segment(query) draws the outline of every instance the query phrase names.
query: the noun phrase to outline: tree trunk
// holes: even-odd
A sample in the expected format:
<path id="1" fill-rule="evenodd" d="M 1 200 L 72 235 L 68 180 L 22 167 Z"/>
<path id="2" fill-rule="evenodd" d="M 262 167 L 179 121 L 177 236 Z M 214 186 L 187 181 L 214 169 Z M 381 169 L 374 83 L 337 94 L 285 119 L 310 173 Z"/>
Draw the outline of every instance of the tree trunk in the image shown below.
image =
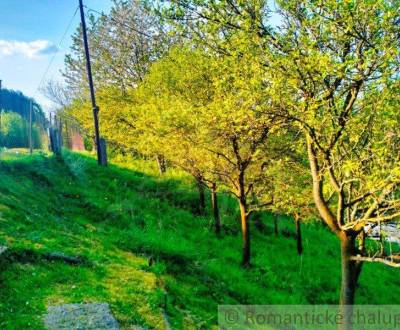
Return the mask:
<path id="1" fill-rule="evenodd" d="M 295 217 L 296 233 L 297 247 L 297 251 L 298 255 L 302 255 L 303 250 L 302 241 L 301 226 L 300 217 L 296 215 Z"/>
<path id="2" fill-rule="evenodd" d="M 199 202 L 198 206 L 199 214 L 204 215 L 205 211 L 205 206 L 206 208 L 205 201 L 205 192 L 204 185 L 201 179 L 202 178 L 196 178 L 197 185 L 199 196 Z"/>
<path id="3" fill-rule="evenodd" d="M 276 237 L 279 236 L 278 220 L 278 215 L 276 214 L 274 214 L 274 232 Z"/>
<path id="4" fill-rule="evenodd" d="M 164 174 L 166 171 L 165 159 L 164 158 L 162 155 L 157 155 L 156 158 L 157 163 L 160 175 Z"/>
<path id="5" fill-rule="evenodd" d="M 340 304 L 341 308 L 341 312 L 343 316 L 343 322 L 340 329 L 344 330 L 348 330 L 352 329 L 351 318 L 355 297 L 355 294 L 358 278 L 361 271 L 361 264 L 351 259 L 351 257 L 356 255 L 355 237 L 346 235 L 344 232 L 340 238 L 341 246 L 341 266 L 342 272 L 341 291 Z"/>
<path id="6" fill-rule="evenodd" d="M 254 224 L 254 226 L 259 232 L 264 233 L 265 233 L 265 224 L 263 223 L 261 214 L 257 213 L 253 215 L 252 216 L 252 220 Z"/>
<path id="7" fill-rule="evenodd" d="M 250 267 L 250 233 L 248 221 L 247 208 L 246 201 L 242 199 L 239 202 L 241 218 L 242 238 L 243 243 L 242 250 L 243 248 L 242 255 L 242 266 L 246 268 Z"/>
<path id="8" fill-rule="evenodd" d="M 213 210 L 213 214 L 215 222 L 215 232 L 217 236 L 219 236 L 221 232 L 221 225 L 219 211 L 218 202 L 218 198 L 217 194 L 216 185 L 214 182 L 212 185 L 211 194 L 212 206 Z"/>

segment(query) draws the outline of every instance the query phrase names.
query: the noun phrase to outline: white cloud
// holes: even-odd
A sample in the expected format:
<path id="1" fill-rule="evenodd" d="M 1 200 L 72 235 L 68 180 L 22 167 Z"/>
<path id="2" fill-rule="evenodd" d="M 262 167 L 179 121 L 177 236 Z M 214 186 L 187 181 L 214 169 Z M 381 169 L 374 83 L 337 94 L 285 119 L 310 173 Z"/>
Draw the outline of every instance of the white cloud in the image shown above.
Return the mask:
<path id="1" fill-rule="evenodd" d="M 38 57 L 54 54 L 58 49 L 54 44 L 47 40 L 37 40 L 29 42 L 16 41 L 10 40 L 0 40 L 0 56 L 6 56 L 21 55 L 27 58 L 31 59 L 40 58 Z"/>

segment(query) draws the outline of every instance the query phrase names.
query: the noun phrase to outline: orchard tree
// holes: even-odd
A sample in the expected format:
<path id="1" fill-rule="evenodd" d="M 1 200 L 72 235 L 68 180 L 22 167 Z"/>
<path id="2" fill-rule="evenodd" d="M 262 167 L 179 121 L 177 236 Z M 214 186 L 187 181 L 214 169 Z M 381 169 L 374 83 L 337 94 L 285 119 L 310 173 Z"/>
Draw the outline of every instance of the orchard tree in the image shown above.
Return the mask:
<path id="1" fill-rule="evenodd" d="M 341 301 L 344 306 L 354 304 L 355 290 L 363 261 L 375 261 L 398 266 L 384 256 L 367 257 L 363 238 L 366 227 L 372 223 L 397 220 L 400 214 L 400 206 L 397 191 L 400 183 L 399 170 L 399 144 L 393 133 L 398 129 L 398 115 L 395 109 L 399 99 L 398 91 L 399 43 L 398 6 L 388 1 L 363 2 L 331 1 L 320 4 L 310 1 L 289 1 L 280 5 L 283 21 L 281 39 L 282 48 L 271 52 L 270 80 L 279 92 L 275 96 L 284 102 L 288 118 L 295 121 L 304 131 L 313 186 L 314 202 L 322 219 L 340 240 L 342 260 L 342 282 Z"/>
<path id="2" fill-rule="evenodd" d="M 122 91 L 117 87 L 110 86 L 99 89 L 96 94 L 99 107 L 106 110 L 101 112 L 100 123 L 100 133 L 108 142 L 113 147 L 124 153 L 134 153 L 138 151 L 133 147 L 138 139 L 138 132 L 134 124 L 136 120 L 133 113 L 127 110 L 138 105 L 140 100 L 135 96 L 137 95 L 135 90 Z M 84 98 L 75 98 L 64 110 L 62 113 L 63 118 L 67 118 L 70 122 L 77 123 L 84 134 L 94 143 L 94 138 L 93 117 L 90 101 Z"/>
<path id="3" fill-rule="evenodd" d="M 43 84 L 39 89 L 42 94 L 46 97 L 59 109 L 63 109 L 69 105 L 70 105 L 73 100 L 73 96 L 70 89 L 62 83 L 58 81 L 50 79 Z"/>
<path id="4" fill-rule="evenodd" d="M 272 203 L 271 188 L 271 180 L 267 177 L 265 168 L 268 164 L 269 159 L 276 157 L 278 139 L 274 139 L 281 123 L 275 112 L 276 108 L 270 101 L 270 96 L 264 93 L 263 81 L 259 74 L 261 72 L 259 63 L 254 61 L 252 56 L 234 56 L 222 58 L 218 57 L 213 68 L 217 78 L 214 83 L 214 94 L 212 102 L 205 107 L 199 108 L 198 120 L 199 124 L 199 144 L 212 155 L 213 173 L 219 178 L 221 186 L 229 191 L 238 201 L 240 211 L 243 247 L 242 258 L 242 265 L 247 268 L 250 264 L 251 247 L 249 218 L 252 212 L 268 206 Z"/>
<path id="5" fill-rule="evenodd" d="M 209 151 L 199 145 L 199 108 L 203 107 L 210 103 L 213 97 L 213 85 L 214 73 L 209 65 L 210 57 L 204 53 L 186 46 L 174 49 L 164 58 L 154 64 L 140 87 L 142 100 L 145 100 L 138 118 L 137 124 L 142 130 L 138 147 L 143 152 L 149 151 L 157 155 L 161 155 L 174 165 L 182 169 L 194 177 L 199 191 L 199 212 L 204 214 L 205 204 L 205 187 L 210 189 L 216 235 L 220 234 L 221 228 L 217 192 L 218 177 L 213 170 L 214 165 Z M 152 146 L 152 150 L 148 150 L 148 146 Z"/>
<path id="6" fill-rule="evenodd" d="M 88 27 L 89 44 L 91 53 L 93 74 L 95 83 L 98 88 L 112 85 L 123 90 L 136 87 L 144 77 L 150 65 L 159 58 L 169 47 L 172 42 L 159 18 L 151 12 L 144 1 L 136 0 L 114 0 L 110 13 L 106 14 L 94 12 L 89 7 L 86 14 L 89 14 Z M 72 44 L 70 52 L 65 58 L 65 67 L 63 74 L 68 86 L 76 96 L 86 95 L 86 72 L 81 28 L 80 26 L 72 37 Z"/>
<path id="7" fill-rule="evenodd" d="M 311 177 L 308 170 L 306 162 L 300 158 L 301 155 L 284 156 L 276 160 L 270 165 L 268 175 L 273 178 L 273 204 L 269 209 L 275 213 L 281 213 L 289 215 L 293 217 L 296 231 L 297 251 L 298 255 L 302 255 L 303 249 L 301 226 L 301 222 L 312 221 L 317 218 L 317 212 L 313 203 L 311 188 Z"/>

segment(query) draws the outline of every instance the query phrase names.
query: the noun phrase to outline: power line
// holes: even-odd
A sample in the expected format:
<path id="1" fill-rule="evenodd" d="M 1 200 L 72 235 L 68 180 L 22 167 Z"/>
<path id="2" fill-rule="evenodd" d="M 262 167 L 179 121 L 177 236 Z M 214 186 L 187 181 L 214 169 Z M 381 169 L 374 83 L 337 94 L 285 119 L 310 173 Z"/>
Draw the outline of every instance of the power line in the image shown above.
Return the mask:
<path id="1" fill-rule="evenodd" d="M 58 54 L 61 48 L 61 46 L 69 30 L 78 11 L 78 8 L 80 7 L 77 6 L 72 17 L 69 22 L 61 38 L 56 51 L 53 55 L 49 62 L 47 67 L 41 79 L 35 92 L 34 96 L 36 96 L 36 95 L 43 83 L 53 63 L 55 58 Z"/>

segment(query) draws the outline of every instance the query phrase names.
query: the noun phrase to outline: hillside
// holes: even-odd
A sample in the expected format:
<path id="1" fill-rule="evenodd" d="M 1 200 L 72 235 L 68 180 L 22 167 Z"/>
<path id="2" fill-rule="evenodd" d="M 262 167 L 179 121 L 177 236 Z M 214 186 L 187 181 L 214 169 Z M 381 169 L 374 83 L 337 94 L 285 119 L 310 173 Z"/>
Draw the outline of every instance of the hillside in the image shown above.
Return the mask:
<path id="1" fill-rule="evenodd" d="M 217 304 L 336 304 L 339 295 L 340 273 L 340 259 L 337 239 L 320 224 L 303 225 L 304 253 L 301 258 L 297 256 L 293 221 L 285 216 L 280 216 L 280 235 L 275 238 L 270 214 L 260 215 L 266 226 L 262 233 L 253 228 L 253 267 L 248 270 L 240 268 L 241 241 L 236 203 L 227 196 L 220 198 L 224 235 L 219 239 L 212 233 L 212 215 L 199 216 L 194 213 L 197 195 L 190 180 L 180 172 L 171 169 L 161 178 L 153 165 L 141 160 L 117 162 L 107 168 L 98 167 L 94 159 L 89 156 L 65 152 L 62 162 L 45 154 L 30 155 L 10 153 L 2 156 L 0 172 L 0 243 L 10 247 L 0 264 L 0 329 L 42 329 L 42 317 L 48 306 L 60 303 L 107 302 L 123 328 L 139 325 L 160 329 L 164 327 L 162 312 L 166 300 L 166 313 L 174 329 L 199 328 L 209 329 L 217 325 Z M 362 304 L 400 304 L 400 280 L 395 270 L 379 265 L 365 264 L 355 302 Z M 78 265 L 61 260 L 50 260 L 49 255 L 79 256 Z"/>

